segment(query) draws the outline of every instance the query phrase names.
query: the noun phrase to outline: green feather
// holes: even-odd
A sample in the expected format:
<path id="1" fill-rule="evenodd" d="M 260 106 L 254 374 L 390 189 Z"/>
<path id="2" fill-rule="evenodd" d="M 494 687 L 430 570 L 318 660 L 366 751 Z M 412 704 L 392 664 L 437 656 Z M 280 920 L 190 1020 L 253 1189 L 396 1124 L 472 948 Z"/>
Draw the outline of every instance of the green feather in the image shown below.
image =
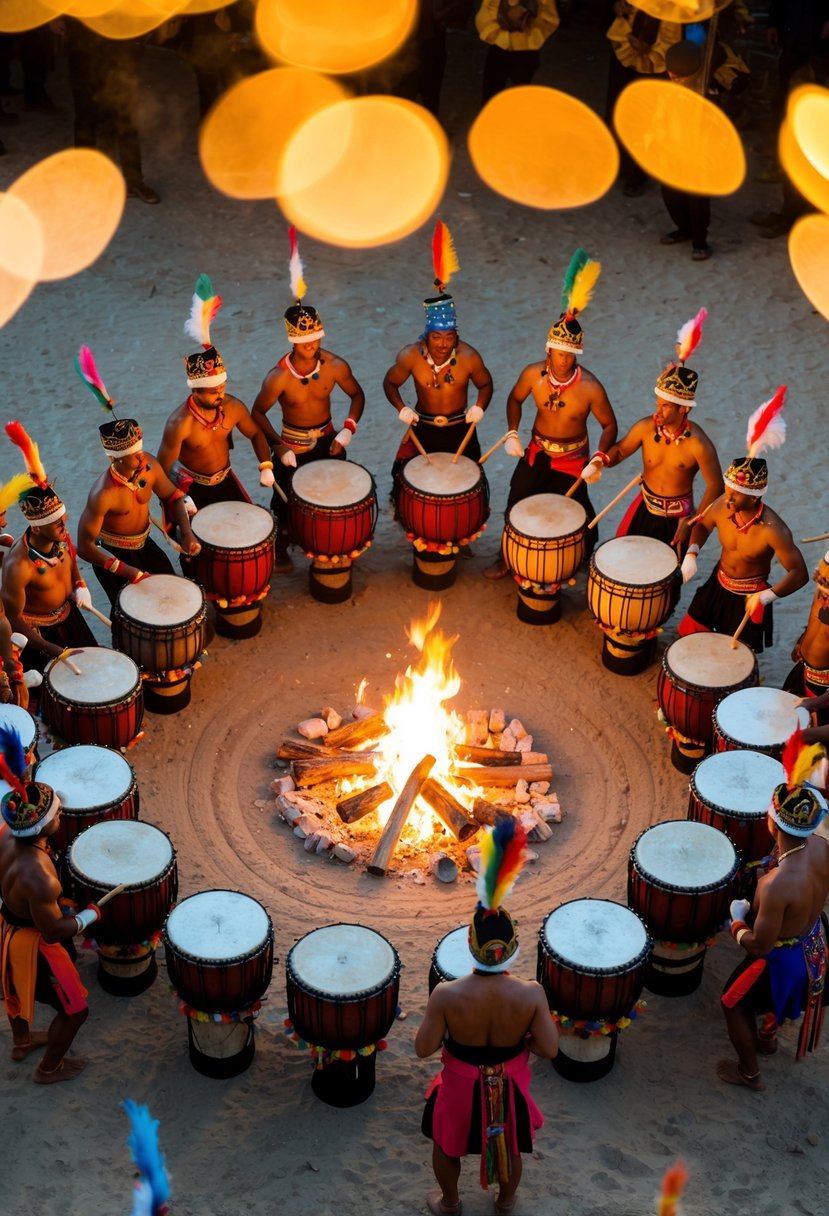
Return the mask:
<path id="1" fill-rule="evenodd" d="M 207 301 L 215 295 L 210 278 L 205 274 L 200 274 L 195 285 L 195 293 L 201 300 Z"/>
<path id="2" fill-rule="evenodd" d="M 561 301 L 561 312 L 566 312 L 569 306 L 569 302 L 576 276 L 590 258 L 583 248 L 579 247 L 572 256 L 563 283 Z"/>

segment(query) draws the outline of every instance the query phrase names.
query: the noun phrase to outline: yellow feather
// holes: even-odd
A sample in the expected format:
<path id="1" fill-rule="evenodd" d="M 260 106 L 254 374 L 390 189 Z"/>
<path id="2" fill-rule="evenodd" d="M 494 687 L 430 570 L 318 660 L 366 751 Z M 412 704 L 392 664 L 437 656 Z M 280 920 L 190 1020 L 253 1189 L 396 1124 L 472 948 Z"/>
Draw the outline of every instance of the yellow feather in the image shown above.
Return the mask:
<path id="1" fill-rule="evenodd" d="M 6 512 L 10 505 L 18 501 L 22 493 L 32 488 L 35 483 L 28 471 L 16 475 L 8 482 L 0 488 L 0 512 Z"/>
<path id="2" fill-rule="evenodd" d="M 794 788 L 806 782 L 816 766 L 826 753 L 822 745 L 817 743 L 802 748 L 792 768 L 791 774 L 787 782 L 788 788 Z"/>
<path id="3" fill-rule="evenodd" d="M 589 260 L 575 277 L 570 297 L 570 312 L 575 315 L 583 311 L 591 299 L 593 290 L 601 272 L 601 263 L 595 260 Z"/>

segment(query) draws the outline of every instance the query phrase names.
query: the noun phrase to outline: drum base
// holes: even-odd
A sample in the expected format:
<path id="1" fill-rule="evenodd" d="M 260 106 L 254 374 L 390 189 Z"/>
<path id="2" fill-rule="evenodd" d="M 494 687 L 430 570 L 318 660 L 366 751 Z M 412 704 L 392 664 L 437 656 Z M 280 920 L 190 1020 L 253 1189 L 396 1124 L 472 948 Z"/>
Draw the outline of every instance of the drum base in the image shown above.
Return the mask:
<path id="1" fill-rule="evenodd" d="M 216 1079 L 225 1079 L 239 1075 L 248 1069 L 255 1057 L 255 1034 L 253 1020 L 233 1023 L 198 1022 L 188 1016 L 188 1045 L 190 1061 L 194 1069 L 202 1075 Z"/>
<path id="2" fill-rule="evenodd" d="M 576 1082 L 588 1082 L 600 1079 L 610 1072 L 614 1064 L 617 1046 L 618 1032 L 603 1036 L 591 1035 L 584 1039 L 578 1035 L 561 1032 L 558 1053 L 552 1061 L 552 1066 L 559 1075 L 568 1080 Z"/>
<path id="3" fill-rule="evenodd" d="M 359 1105 L 370 1097 L 375 1087 L 375 1068 L 377 1051 L 365 1056 L 357 1054 L 353 1060 L 345 1061 L 337 1059 L 327 1064 L 322 1068 L 314 1070 L 311 1083 L 312 1090 L 320 1100 L 331 1106 L 343 1108 Z"/>
<path id="4" fill-rule="evenodd" d="M 683 774 L 691 774 L 699 763 L 704 759 L 708 751 L 705 745 L 701 743 L 696 745 L 690 740 L 680 747 L 674 739 L 671 750 L 671 761 L 674 767 Z"/>
<path id="5" fill-rule="evenodd" d="M 336 604 L 345 602 L 351 598 L 352 592 L 352 565 L 349 559 L 346 564 L 341 564 L 337 566 L 312 564 L 309 570 L 309 592 L 314 599 L 321 603 Z"/>
<path id="6" fill-rule="evenodd" d="M 191 700 L 191 679 L 189 675 L 185 680 L 170 684 L 155 684 L 144 681 L 144 706 L 146 710 L 160 715 L 177 713 L 188 706 Z"/>
<path id="7" fill-rule="evenodd" d="M 259 634 L 262 627 L 261 608 L 259 602 L 251 605 L 242 605 L 237 608 L 216 608 L 215 627 L 216 633 L 223 637 L 241 640 L 251 638 Z"/>
<path id="8" fill-rule="evenodd" d="M 516 608 L 517 618 L 524 623 L 535 625 L 553 624 L 560 620 L 561 614 L 561 605 L 560 594 L 545 596 L 527 591 L 519 590 Z"/>
<path id="9" fill-rule="evenodd" d="M 639 645 L 629 645 L 622 643 L 615 639 L 609 640 L 606 633 L 603 638 L 602 657 L 602 662 L 606 669 L 613 673 L 626 676 L 641 674 L 650 666 L 653 660 L 654 639 L 650 639 Z"/>
<path id="10" fill-rule="evenodd" d="M 147 990 L 156 979 L 158 968 L 155 950 L 143 958 L 128 957 L 122 961 L 100 955 L 97 977 L 100 985 L 105 991 L 113 995 L 126 997 L 138 995 Z"/>
<path id="11" fill-rule="evenodd" d="M 706 949 L 704 945 L 695 950 L 681 951 L 673 947 L 657 942 L 652 955 L 645 969 L 644 986 L 650 991 L 661 996 L 678 997 L 689 995 L 698 988 L 702 980 Z"/>
<path id="12" fill-rule="evenodd" d="M 457 563 L 455 554 L 445 555 L 423 551 L 413 550 L 413 561 L 412 576 L 414 584 L 422 589 L 439 591 L 447 589 L 454 585 L 456 574 L 456 567 Z"/>

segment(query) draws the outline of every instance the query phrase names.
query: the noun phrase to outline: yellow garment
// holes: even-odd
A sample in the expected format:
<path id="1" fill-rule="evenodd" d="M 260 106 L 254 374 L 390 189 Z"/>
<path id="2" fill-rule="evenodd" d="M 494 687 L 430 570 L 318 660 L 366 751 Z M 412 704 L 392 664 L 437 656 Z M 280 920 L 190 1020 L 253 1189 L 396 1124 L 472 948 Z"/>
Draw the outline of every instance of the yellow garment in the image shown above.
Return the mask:
<path id="1" fill-rule="evenodd" d="M 34 1014 L 35 989 L 37 970 L 38 947 L 41 937 L 40 932 L 35 928 L 12 926 L 0 920 L 0 980 L 8 1017 L 21 1018 L 31 1024 Z"/>
<path id="2" fill-rule="evenodd" d="M 631 45 L 632 22 L 637 12 L 632 5 L 628 5 L 626 14 L 615 19 L 607 31 L 607 37 L 611 41 L 615 55 L 621 64 L 627 68 L 632 68 L 641 75 L 660 74 L 665 72 L 665 56 L 668 49 L 684 37 L 681 24 L 664 21 L 660 22 L 657 36 L 653 45 L 638 49 Z"/>
<path id="3" fill-rule="evenodd" d="M 538 14 L 527 21 L 523 29 L 511 30 L 504 27 L 499 20 L 499 14 L 509 6 L 504 0 L 483 0 L 474 20 L 481 40 L 493 44 L 506 51 L 523 51 L 539 49 L 558 27 L 560 20 L 554 0 L 538 0 Z"/>
<path id="4" fill-rule="evenodd" d="M 718 45 L 725 57 L 723 62 L 715 69 L 713 75 L 716 82 L 725 90 L 730 90 L 736 78 L 748 74 L 750 70 L 744 59 L 727 44 L 721 41 Z"/>

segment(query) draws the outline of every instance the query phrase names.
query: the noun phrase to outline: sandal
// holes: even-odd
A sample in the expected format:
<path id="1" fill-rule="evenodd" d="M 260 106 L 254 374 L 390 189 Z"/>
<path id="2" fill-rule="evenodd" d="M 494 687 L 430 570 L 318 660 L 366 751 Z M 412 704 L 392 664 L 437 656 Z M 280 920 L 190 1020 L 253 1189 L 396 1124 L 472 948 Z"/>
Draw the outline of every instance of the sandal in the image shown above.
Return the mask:
<path id="1" fill-rule="evenodd" d="M 690 234 L 683 233 L 679 230 L 674 230 L 660 237 L 659 243 L 664 246 L 670 246 L 690 240 Z"/>

